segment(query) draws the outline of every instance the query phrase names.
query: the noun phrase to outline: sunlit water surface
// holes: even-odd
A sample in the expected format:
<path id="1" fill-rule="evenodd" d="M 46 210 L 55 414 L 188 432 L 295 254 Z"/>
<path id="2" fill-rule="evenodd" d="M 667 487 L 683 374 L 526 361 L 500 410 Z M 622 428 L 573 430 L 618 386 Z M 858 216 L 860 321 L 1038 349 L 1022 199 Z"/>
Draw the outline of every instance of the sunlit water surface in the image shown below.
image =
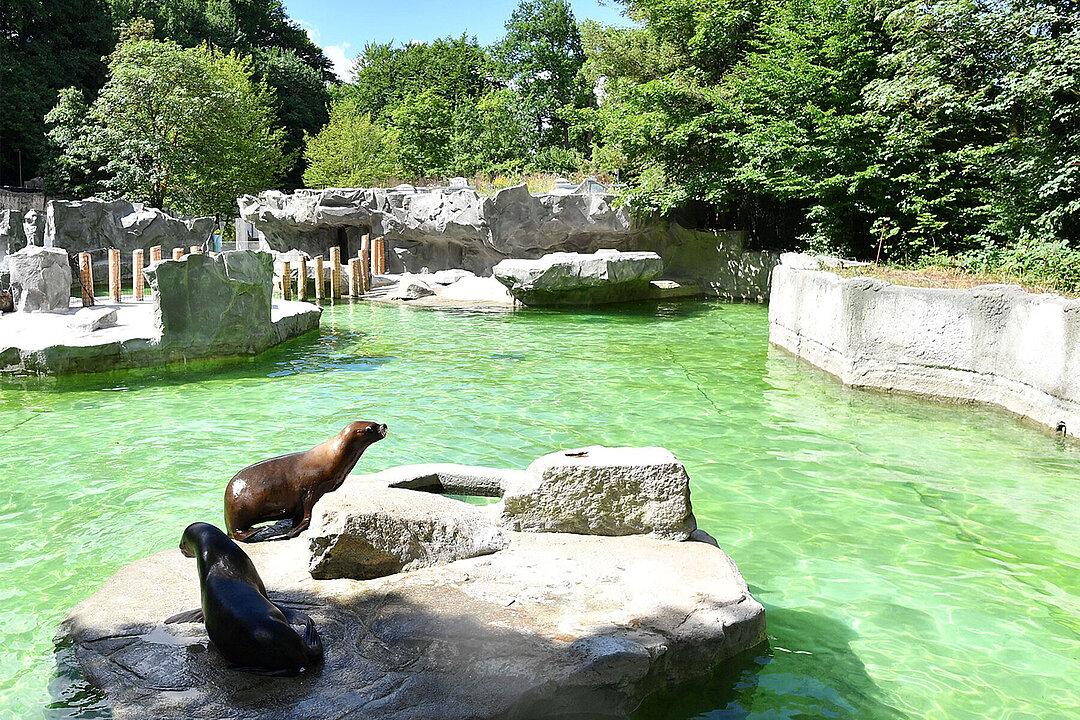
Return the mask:
<path id="1" fill-rule="evenodd" d="M 820 372 L 768 346 L 766 307 L 692 302 L 589 312 L 449 312 L 347 304 L 326 308 L 321 336 L 301 339 L 251 361 L 43 381 L 2 381 L 0 392 L 0 717 L 97 716 L 100 699 L 58 671 L 52 635 L 65 614 L 125 563 L 175 545 L 185 524 L 198 520 L 220 523 L 223 485 L 237 469 L 265 457 L 312 446 L 355 418 L 387 422 L 391 435 L 362 458 L 360 470 L 371 471 L 405 463 L 450 462 L 516 467 L 555 449 L 592 444 L 666 446 L 689 468 L 696 518 L 734 559 L 768 614 L 769 644 L 709 680 L 653 696 L 638 709 L 637 718 L 939 718 L 943 720 L 1080 717 L 1080 449 L 1003 412 L 846 389 Z"/>

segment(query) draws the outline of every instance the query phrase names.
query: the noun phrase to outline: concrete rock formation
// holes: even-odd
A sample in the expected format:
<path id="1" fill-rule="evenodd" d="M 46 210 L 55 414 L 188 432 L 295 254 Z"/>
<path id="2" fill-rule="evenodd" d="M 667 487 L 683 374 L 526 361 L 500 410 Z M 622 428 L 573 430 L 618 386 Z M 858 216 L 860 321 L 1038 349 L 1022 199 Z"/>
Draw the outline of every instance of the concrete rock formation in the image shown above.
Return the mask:
<path id="1" fill-rule="evenodd" d="M 504 488 L 501 524 L 513 530 L 533 532 L 552 532 L 616 536 L 636 534 L 647 534 L 670 540 L 686 540 L 697 527 L 690 500 L 689 478 L 684 466 L 666 449 L 656 447 L 638 448 L 613 448 L 593 446 L 576 450 L 551 453 L 538 459 Z"/>
<path id="2" fill-rule="evenodd" d="M 64 248 L 74 257 L 84 251 L 92 254 L 95 279 L 107 277 L 107 248 L 121 249 L 125 277 L 130 277 L 129 263 L 131 251 L 142 248 L 149 260 L 149 249 L 156 245 L 162 246 L 163 256 L 168 257 L 174 248 L 182 248 L 186 253 L 191 246 L 201 246 L 213 232 L 215 220 L 209 217 L 190 219 L 177 218 L 161 210 L 123 200 L 107 201 L 95 198 L 76 201 L 50 200 L 46 209 L 44 236 L 47 245 Z"/>
<path id="3" fill-rule="evenodd" d="M 364 580 L 497 552 L 507 546 L 507 538 L 489 516 L 476 507 L 434 493 L 419 493 L 394 488 L 374 489 L 351 484 L 322 498 L 315 507 L 308 535 L 310 539 L 310 573 L 316 579 L 350 578 Z"/>
<path id="4" fill-rule="evenodd" d="M 19 312 L 62 312 L 68 309 L 72 283 L 72 273 L 66 251 L 56 248 L 45 248 L 30 245 L 7 257 L 15 308 Z"/>
<path id="5" fill-rule="evenodd" d="M 1062 426 L 1069 435 L 1080 435 L 1080 300 L 1028 293 L 1016 286 L 988 285 L 965 290 L 919 288 L 898 286 L 869 277 L 844 278 L 820 269 L 816 259 L 788 253 L 774 272 L 769 314 L 770 342 L 810 361 L 849 385 L 992 403 L 1053 428 Z"/>
<path id="6" fill-rule="evenodd" d="M 445 508 L 454 500 L 416 491 L 498 494 L 522 481 L 523 472 L 442 464 L 395 468 L 378 474 L 349 477 L 341 489 L 322 498 L 315 511 L 326 513 L 300 538 L 244 546 L 274 601 L 312 616 L 326 649 L 323 668 L 294 679 L 260 677 L 228 670 L 199 624 L 164 625 L 162 619 L 200 604 L 195 566 L 172 549 L 123 567 L 97 593 L 74 608 L 59 630 L 89 682 L 106 693 L 114 718 L 228 718 L 269 720 L 364 717 L 398 720 L 575 717 L 625 718 L 646 694 L 682 681 L 708 676 L 718 664 L 765 641 L 765 611 L 753 598 L 733 562 L 700 530 L 684 543 L 643 535 L 616 537 L 562 533 L 497 532 L 492 524 L 499 506 Z M 314 579 L 308 571 L 313 552 L 321 559 L 323 542 L 315 527 L 347 528 L 346 515 L 359 521 L 348 530 L 354 541 L 372 537 L 393 566 L 410 557 L 411 570 L 369 580 Z M 616 489 L 677 487 L 681 466 L 659 449 L 587 449 L 637 479 Z M 455 547 L 499 549 L 496 553 L 459 559 Z M 431 539 L 438 551 L 403 547 Z M 565 461 L 540 458 L 540 465 L 554 468 Z"/>
<path id="7" fill-rule="evenodd" d="M 777 260 L 770 254 L 744 252 L 742 232 L 715 233 L 690 231 L 670 221 L 654 217 L 636 217 L 624 206 L 616 207 L 614 196 L 603 194 L 563 194 L 531 195 L 524 185 L 501 190 L 491 199 L 465 187 L 419 192 L 412 188 L 299 190 L 291 194 L 271 191 L 238 199 L 241 216 L 262 231 L 267 249 L 282 251 L 295 248 L 318 256 L 334 245 L 342 248 L 342 257 L 355 257 L 363 233 L 386 237 L 389 273 L 462 269 L 486 276 L 499 261 L 509 258 L 535 259 L 554 252 L 592 253 L 605 248 L 626 251 L 654 251 L 663 258 L 666 275 L 700 285 L 708 295 L 732 298 L 760 299 L 767 296 L 769 272 Z"/>
<path id="8" fill-rule="evenodd" d="M 220 354 L 256 354 L 276 343 L 271 322 L 273 259 L 269 254 L 250 251 L 232 251 L 213 258 L 205 254 L 189 254 L 178 260 L 168 260 L 156 263 L 144 271 L 155 296 L 155 316 L 162 333 L 162 343 L 187 353 L 192 357 Z"/>
<path id="9" fill-rule="evenodd" d="M 514 298 L 523 304 L 537 306 L 602 304 L 647 299 L 650 294 L 650 282 L 662 275 L 663 265 L 660 256 L 652 252 L 623 252 L 602 250 L 592 254 L 566 253 L 554 253 L 535 260 L 510 259 L 501 261 L 493 269 L 493 274 L 509 291 Z"/>

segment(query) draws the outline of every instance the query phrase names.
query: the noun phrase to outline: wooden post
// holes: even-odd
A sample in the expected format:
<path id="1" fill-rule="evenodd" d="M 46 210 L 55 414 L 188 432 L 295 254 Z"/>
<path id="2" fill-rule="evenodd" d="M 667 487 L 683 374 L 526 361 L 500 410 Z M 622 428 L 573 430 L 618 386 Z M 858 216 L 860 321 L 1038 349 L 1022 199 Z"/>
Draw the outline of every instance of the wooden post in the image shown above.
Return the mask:
<path id="1" fill-rule="evenodd" d="M 370 288 L 370 236 L 366 234 L 362 236 L 360 250 L 358 254 L 360 262 L 360 293 L 364 295 Z"/>
<path id="2" fill-rule="evenodd" d="M 355 298 L 360 296 L 360 262 L 359 258 L 353 258 L 349 260 L 349 292 L 350 296 Z"/>
<path id="3" fill-rule="evenodd" d="M 117 303 L 121 302 L 121 272 L 120 253 L 119 249 L 111 248 L 108 251 L 109 285 L 109 294 L 112 301 Z"/>
<path id="4" fill-rule="evenodd" d="M 291 288 L 291 267 L 289 261 L 283 261 L 282 266 L 282 296 L 284 300 L 291 300 L 292 295 Z"/>
<path id="5" fill-rule="evenodd" d="M 202 254 L 202 247 L 198 245 L 192 245 L 194 246 L 190 246 L 190 253 L 193 254 Z"/>
<path id="6" fill-rule="evenodd" d="M 323 257 L 320 255 L 315 258 L 314 280 L 315 288 L 315 295 L 317 300 L 320 301 L 324 299 L 325 293 L 325 288 L 323 262 Z"/>
<path id="7" fill-rule="evenodd" d="M 86 307 L 94 305 L 92 262 L 90 253 L 79 253 L 80 281 L 82 288 L 82 305 Z"/>
<path id="8" fill-rule="evenodd" d="M 162 257 L 162 246 L 158 245 L 150 247 L 150 262 L 152 263 L 161 261 Z"/>
<path id="9" fill-rule="evenodd" d="M 330 257 L 331 271 L 330 275 L 331 295 L 332 299 L 341 299 L 341 284 L 342 280 L 341 271 L 341 256 L 339 247 L 334 246 L 330 248 Z"/>
<path id="10" fill-rule="evenodd" d="M 372 258 L 372 274 L 386 274 L 386 253 L 385 240 L 383 236 L 375 237 L 372 248 L 373 249 Z"/>
<path id="11" fill-rule="evenodd" d="M 132 252 L 133 295 L 135 300 L 141 302 L 144 298 L 144 279 L 142 271 L 144 260 L 144 251 L 141 249 L 137 249 Z"/>
<path id="12" fill-rule="evenodd" d="M 297 296 L 299 301 L 307 301 L 307 266 L 305 257 L 301 256 L 298 261 L 298 277 Z"/>
<path id="13" fill-rule="evenodd" d="M 178 260 L 182 258 L 184 254 L 183 248 L 174 248 L 172 251 L 172 257 L 174 260 Z"/>

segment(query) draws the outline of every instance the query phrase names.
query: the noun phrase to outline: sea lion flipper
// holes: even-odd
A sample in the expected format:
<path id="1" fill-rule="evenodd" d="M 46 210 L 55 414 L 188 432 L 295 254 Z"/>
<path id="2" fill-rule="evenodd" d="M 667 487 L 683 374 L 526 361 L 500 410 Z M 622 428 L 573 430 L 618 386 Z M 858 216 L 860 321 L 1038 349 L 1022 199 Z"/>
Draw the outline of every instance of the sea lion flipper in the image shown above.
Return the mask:
<path id="1" fill-rule="evenodd" d="M 165 624 L 186 623 L 204 623 L 204 616 L 202 608 L 195 609 L 179 613 L 168 618 L 164 622 Z"/>
<path id="2" fill-rule="evenodd" d="M 313 655 L 317 653 L 321 659 L 322 643 L 313 620 L 305 613 L 287 608 L 280 605 L 275 606 L 282 612 L 290 626 L 299 634 L 309 652 Z"/>

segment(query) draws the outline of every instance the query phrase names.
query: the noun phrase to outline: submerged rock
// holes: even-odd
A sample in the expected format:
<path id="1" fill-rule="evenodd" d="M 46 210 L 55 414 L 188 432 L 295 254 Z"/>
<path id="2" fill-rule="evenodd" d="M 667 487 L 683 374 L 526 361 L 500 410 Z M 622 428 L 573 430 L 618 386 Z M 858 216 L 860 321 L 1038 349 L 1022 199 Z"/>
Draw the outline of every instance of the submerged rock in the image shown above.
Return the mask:
<path id="1" fill-rule="evenodd" d="M 536 260 L 511 259 L 500 262 L 493 269 L 494 276 L 506 287 L 515 299 L 527 305 L 584 305 L 623 302 L 649 298 L 651 293 L 650 282 L 660 276 L 664 266 L 660 256 L 651 252 L 623 252 L 604 250 L 593 254 L 553 253 Z"/>

